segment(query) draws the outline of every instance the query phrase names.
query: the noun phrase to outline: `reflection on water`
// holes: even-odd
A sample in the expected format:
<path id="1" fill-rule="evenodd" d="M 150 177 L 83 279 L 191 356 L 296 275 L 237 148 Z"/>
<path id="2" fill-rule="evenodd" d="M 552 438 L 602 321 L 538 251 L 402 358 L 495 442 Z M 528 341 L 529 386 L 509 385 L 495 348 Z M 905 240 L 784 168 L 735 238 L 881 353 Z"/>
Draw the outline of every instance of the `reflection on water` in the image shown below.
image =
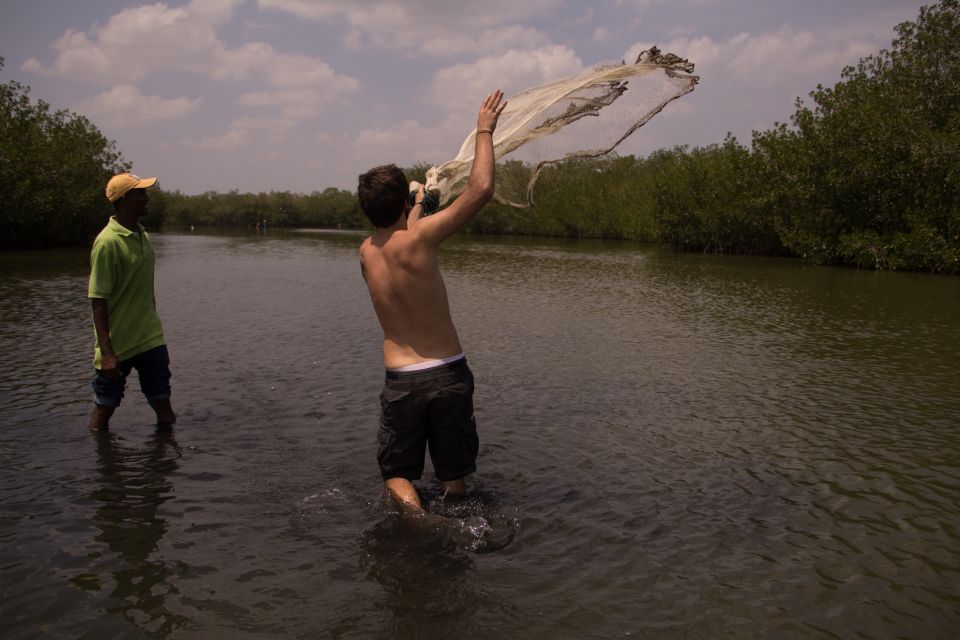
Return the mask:
<path id="1" fill-rule="evenodd" d="M 450 526 L 409 527 L 386 504 L 375 462 L 381 337 L 357 264 L 356 233 L 156 236 L 158 300 L 172 359 L 174 403 L 180 413 L 176 435 L 156 433 L 147 403 L 125 402 L 107 435 L 86 433 L 92 344 L 84 251 L 0 255 L 0 344 L 5 360 L 0 398 L 0 622 L 5 637 L 234 637 L 441 638 L 484 635 L 515 638 L 646 637 L 875 637 L 952 638 L 960 624 L 960 393 L 960 278 L 809 267 L 795 261 L 674 254 L 618 243 L 476 238 L 455 238 L 441 255 L 455 321 L 477 380 L 476 407 L 481 446 L 473 500 L 445 504 L 429 471 L 419 485 L 429 509 Z"/>
<path id="2" fill-rule="evenodd" d="M 472 608 L 475 594 L 463 592 L 472 588 L 466 574 L 474 567 L 473 560 L 469 555 L 444 543 L 442 531 L 425 531 L 417 529 L 396 517 L 381 521 L 363 535 L 361 546 L 361 569 L 365 570 L 368 578 L 377 581 L 386 595 L 386 607 L 393 616 L 397 628 L 409 627 L 418 617 L 432 613 L 460 615 Z"/>
<path id="3" fill-rule="evenodd" d="M 419 630 L 428 627 L 433 637 L 455 637 L 465 628 L 483 629 L 490 624 L 489 611 L 496 611 L 498 617 L 518 614 L 513 604 L 500 595 L 484 589 L 474 578 L 478 570 L 476 553 L 503 551 L 513 538 L 519 523 L 504 517 L 490 495 L 480 491 L 465 500 L 450 502 L 427 486 L 424 496 L 429 515 L 410 521 L 404 520 L 394 513 L 376 523 L 362 535 L 360 546 L 360 566 L 367 578 L 382 587 L 386 615 L 382 633 L 387 637 L 406 638 L 420 635 Z"/>
<path id="4" fill-rule="evenodd" d="M 96 443 L 98 486 L 90 496 L 100 504 L 93 515 L 93 522 L 99 531 L 96 540 L 107 545 L 122 565 L 109 570 L 109 596 L 113 602 L 105 609 L 124 618 L 149 633 L 164 636 L 187 622 L 184 617 L 171 613 L 166 606 L 167 599 L 176 592 L 167 582 L 173 570 L 164 559 L 158 557 L 158 543 L 167 531 L 167 523 L 159 509 L 166 502 L 174 497 L 174 488 L 169 476 L 176 471 L 181 454 L 172 430 L 156 430 L 143 449 L 131 448 L 115 433 L 104 431 L 93 435 Z M 105 587 L 102 576 L 85 574 L 77 577 L 74 583 L 86 589 L 101 590 Z"/>

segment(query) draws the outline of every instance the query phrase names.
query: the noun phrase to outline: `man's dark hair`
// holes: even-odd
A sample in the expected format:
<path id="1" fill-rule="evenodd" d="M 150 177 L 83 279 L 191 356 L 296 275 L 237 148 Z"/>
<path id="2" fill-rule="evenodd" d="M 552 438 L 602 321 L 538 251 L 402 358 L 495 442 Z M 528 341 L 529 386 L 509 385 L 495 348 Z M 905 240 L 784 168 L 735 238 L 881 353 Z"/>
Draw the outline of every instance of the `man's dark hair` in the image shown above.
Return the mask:
<path id="1" fill-rule="evenodd" d="M 371 222 L 377 227 L 388 227 L 395 223 L 397 219 L 406 209 L 408 194 L 408 183 L 404 174 L 396 165 L 390 164 L 375 167 L 359 176 L 358 191 L 358 197 L 361 208 Z"/>

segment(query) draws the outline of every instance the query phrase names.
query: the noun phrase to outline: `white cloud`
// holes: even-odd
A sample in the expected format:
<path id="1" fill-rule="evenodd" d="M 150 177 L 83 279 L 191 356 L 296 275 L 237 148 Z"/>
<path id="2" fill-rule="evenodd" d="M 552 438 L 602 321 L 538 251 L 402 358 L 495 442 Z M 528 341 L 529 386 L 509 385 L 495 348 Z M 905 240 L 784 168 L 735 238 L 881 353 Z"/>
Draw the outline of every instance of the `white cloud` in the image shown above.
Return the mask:
<path id="1" fill-rule="evenodd" d="M 660 45 L 662 50 L 674 53 L 695 63 L 697 72 L 716 82 L 725 76 L 739 81 L 760 82 L 771 85 L 794 84 L 798 77 L 812 77 L 828 74 L 838 76 L 843 67 L 876 50 L 876 45 L 861 39 L 830 38 L 808 31 L 798 31 L 786 26 L 772 32 L 756 35 L 741 33 L 724 41 L 715 41 L 708 37 L 676 38 Z M 651 43 L 639 42 L 628 48 L 625 59 L 633 60 L 639 52 L 649 47 Z"/>
<path id="2" fill-rule="evenodd" d="M 362 131 L 357 135 L 351 144 L 353 155 L 359 164 L 372 166 L 392 162 L 405 166 L 421 161 L 438 165 L 456 156 L 456 149 L 438 142 L 451 136 L 448 124 L 440 123 L 435 126 L 427 126 L 413 120 L 407 120 L 397 125 L 369 128 Z M 470 132 L 460 122 L 461 138 Z"/>
<path id="3" fill-rule="evenodd" d="M 410 166 L 418 162 L 425 162 L 437 166 L 454 158 L 464 140 L 471 131 L 475 122 L 455 114 L 440 121 L 424 124 L 411 118 L 396 125 L 383 125 L 371 127 L 361 131 L 349 144 L 355 166 L 363 169 L 382 164 L 395 163 L 401 166 Z"/>
<path id="4" fill-rule="evenodd" d="M 188 6 L 191 13 L 196 17 L 217 23 L 224 22 L 232 18 L 233 14 L 235 8 L 243 4 L 246 0 L 192 0 Z"/>
<path id="5" fill-rule="evenodd" d="M 181 118 L 195 111 L 201 103 L 202 99 L 181 97 L 167 99 L 154 95 L 143 95 L 133 85 L 119 85 L 108 91 L 91 98 L 81 100 L 77 105 L 76 110 L 105 125 L 121 127 Z"/>
<path id="6" fill-rule="evenodd" d="M 261 9 L 274 9 L 289 13 L 297 17 L 304 19 L 318 21 L 332 19 L 343 13 L 346 9 L 333 2 L 329 2 L 305 0 L 259 0 L 258 4 Z"/>
<path id="7" fill-rule="evenodd" d="M 441 57 L 445 57 L 460 54 L 476 55 L 494 51 L 516 48 L 530 49 L 550 44 L 549 36 L 536 29 L 522 27 L 517 25 L 503 27 L 490 29 L 475 33 L 440 32 L 421 39 L 418 46 L 421 53 Z"/>
<path id="8" fill-rule="evenodd" d="M 277 52 L 270 45 L 263 43 L 249 43 L 235 49 L 221 51 L 217 66 L 211 70 L 214 77 L 224 79 L 244 79 L 257 74 L 274 87 L 317 87 L 334 94 L 356 91 L 361 85 L 355 78 L 337 74 L 325 61 L 305 55 Z"/>
<path id="9" fill-rule="evenodd" d="M 53 66 L 48 68 L 35 58 L 28 59 L 22 66 L 23 70 L 44 75 L 70 77 L 78 76 L 82 79 L 101 79 L 106 82 L 113 80 L 135 80 L 139 78 L 132 68 L 119 73 L 111 74 L 113 66 L 109 57 L 82 33 L 72 29 L 65 32 L 51 47 L 59 53 L 57 59 Z"/>
<path id="10" fill-rule="evenodd" d="M 497 24 L 503 24 L 547 14 L 565 4 L 564 0 L 527 0 L 520 2 L 513 0 L 488 0 L 483 3 L 455 3 L 444 0 L 354 0 L 350 2 L 339 0 L 258 0 L 258 7 L 287 12 L 304 19 L 320 21 L 340 19 L 370 31 L 386 32 L 393 28 L 405 29 L 418 24 L 422 32 L 426 28 L 434 29 L 454 26 L 460 29 L 478 27 L 484 28 Z"/>
<path id="11" fill-rule="evenodd" d="M 95 25 L 88 34 L 70 29 L 51 46 L 58 53 L 55 61 L 47 68 L 33 58 L 25 65 L 24 69 L 51 75 L 108 83 L 138 81 L 151 72 L 170 69 L 196 71 L 204 71 L 223 47 L 216 36 L 215 27 L 229 18 L 236 0 L 210 2 L 198 1 L 174 9 L 162 3 L 126 9 L 111 17 L 104 26 Z"/>
<path id="12" fill-rule="evenodd" d="M 756 76 L 758 64 L 764 66 L 770 74 L 780 75 L 790 73 L 818 73 L 833 71 L 837 72 L 845 66 L 874 51 L 874 46 L 861 40 L 826 42 L 816 34 L 806 31 L 796 31 L 789 27 L 784 27 L 775 32 L 752 37 L 747 34 L 741 34 L 730 41 L 728 48 L 729 60 L 728 65 L 731 71 L 741 77 Z"/>
<path id="13" fill-rule="evenodd" d="M 488 51 L 509 46 L 537 46 L 547 40 L 546 35 L 536 30 L 513 24 L 558 9 L 565 3 L 561 0 L 489 0 L 483 3 L 465 3 L 434 0 L 356 0 L 349 2 L 314 0 L 257 0 L 260 9 L 282 11 L 307 20 L 345 23 L 344 41 L 349 48 L 371 47 L 440 56 Z"/>
<path id="14" fill-rule="evenodd" d="M 500 88 L 508 95 L 519 90 L 574 74 L 583 70 L 583 64 L 574 51 L 562 45 L 553 45 L 530 51 L 510 50 L 500 55 L 482 58 L 472 63 L 455 65 L 441 70 L 436 73 L 426 94 L 430 102 L 451 111 L 468 111 L 479 107 L 484 97 L 494 88 Z"/>
<path id="15" fill-rule="evenodd" d="M 325 62 L 317 58 L 299 54 L 289 54 L 279 53 L 269 57 L 263 64 L 264 73 L 273 85 L 283 87 L 296 87 L 307 86 L 321 88 L 333 94 L 359 89 L 360 85 L 359 81 L 354 78 L 338 74 Z"/>
<path id="16" fill-rule="evenodd" d="M 261 108 L 275 108 L 280 110 L 282 116 L 299 119 L 315 116 L 321 111 L 322 106 L 329 102 L 332 98 L 328 95 L 313 89 L 286 89 L 282 90 L 247 93 L 240 97 L 239 105 Z"/>
<path id="17" fill-rule="evenodd" d="M 260 118 L 242 117 L 234 120 L 226 132 L 218 136 L 204 136 L 198 139 L 181 139 L 181 144 L 187 147 L 216 152 L 228 152 L 255 145 L 261 147 L 264 143 L 273 144 L 278 143 L 283 139 L 286 132 L 296 125 L 296 121 L 286 118 Z"/>
<path id="18" fill-rule="evenodd" d="M 270 44 L 253 42 L 230 48 L 218 38 L 217 29 L 232 18 L 234 8 L 243 0 L 196 0 L 176 8 L 160 3 L 126 9 L 113 16 L 102 26 L 94 26 L 88 34 L 70 29 L 52 45 L 57 54 L 55 60 L 47 67 L 33 57 L 22 66 L 24 70 L 43 74 L 104 83 L 135 83 L 151 73 L 176 71 L 203 74 L 218 80 L 254 80 L 287 90 L 300 89 L 299 98 L 295 91 L 277 92 L 271 97 L 287 114 L 316 115 L 318 107 L 334 98 L 357 90 L 360 85 L 356 79 L 336 73 L 324 60 L 302 54 L 278 52 Z M 260 102 L 265 104 L 270 101 L 261 96 Z"/>

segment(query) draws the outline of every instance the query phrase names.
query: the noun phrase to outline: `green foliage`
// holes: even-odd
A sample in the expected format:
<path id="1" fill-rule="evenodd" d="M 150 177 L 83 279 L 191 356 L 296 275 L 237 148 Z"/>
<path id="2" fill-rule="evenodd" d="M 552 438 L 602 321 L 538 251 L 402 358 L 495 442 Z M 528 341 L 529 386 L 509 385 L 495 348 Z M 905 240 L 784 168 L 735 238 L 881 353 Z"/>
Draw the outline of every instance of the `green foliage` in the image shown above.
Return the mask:
<path id="1" fill-rule="evenodd" d="M 234 190 L 224 194 L 212 192 L 191 196 L 176 191 L 161 193 L 164 223 L 176 226 L 239 227 L 253 227 L 264 223 L 269 227 L 335 227 L 354 228 L 363 226 L 365 222 L 354 194 L 345 190 L 328 188 L 323 191 L 306 195 L 287 192 L 253 193 L 240 193 Z M 152 200 L 151 205 L 151 217 L 156 213 Z"/>
<path id="2" fill-rule="evenodd" d="M 528 211 L 519 212 L 514 218 L 513 225 L 517 233 L 590 238 L 614 238 L 653 241 L 654 236 L 642 232 L 641 216 L 650 212 L 643 206 L 648 199 L 640 195 L 646 185 L 640 183 L 644 177 L 641 165 L 634 157 L 613 157 L 606 158 L 573 160 L 548 166 L 543 169 L 535 193 L 534 206 Z"/>
<path id="3" fill-rule="evenodd" d="M 761 187 L 756 168 L 756 157 L 729 134 L 724 143 L 687 151 L 683 148 L 655 153 L 649 160 L 656 167 L 653 191 L 660 242 L 684 250 L 724 253 L 778 254 L 784 252 L 772 221 L 758 197 Z"/>
<path id="4" fill-rule="evenodd" d="M 492 204 L 468 225 L 467 232 L 530 234 L 572 237 L 624 239 L 668 245 L 678 249 L 725 253 L 755 253 L 778 254 L 783 252 L 772 219 L 764 213 L 757 196 L 758 182 L 750 151 L 729 136 L 723 144 L 689 150 L 684 147 L 656 152 L 644 160 L 630 156 L 572 160 L 544 168 L 536 188 L 534 206 L 526 211 Z"/>
<path id="5" fill-rule="evenodd" d="M 404 170 L 404 172 L 408 182 L 416 181 L 422 184 L 426 182 L 426 173 L 432 166 L 424 162 L 418 162 L 411 167 Z"/>
<path id="6" fill-rule="evenodd" d="M 791 128 L 781 124 L 770 131 L 754 134 L 754 148 L 767 186 L 762 198 L 777 220 L 777 228 L 785 245 L 794 252 L 815 261 L 887 269 L 916 269 L 960 274 L 960 174 L 960 55 L 955 44 L 960 41 L 960 12 L 957 0 L 945 0 L 921 9 L 917 21 L 900 24 L 892 48 L 861 60 L 857 66 L 844 69 L 842 81 L 832 88 L 819 87 L 810 94 L 814 104 L 811 108 L 798 101 Z"/>
<path id="7" fill-rule="evenodd" d="M 45 101 L 30 101 L 29 88 L 12 81 L 0 86 L 0 248 L 27 247 L 46 247 L 88 242 L 104 225 L 112 210 L 103 193 L 110 176 L 129 168 L 112 141 L 106 139 L 88 119 L 65 110 L 52 111 Z"/>

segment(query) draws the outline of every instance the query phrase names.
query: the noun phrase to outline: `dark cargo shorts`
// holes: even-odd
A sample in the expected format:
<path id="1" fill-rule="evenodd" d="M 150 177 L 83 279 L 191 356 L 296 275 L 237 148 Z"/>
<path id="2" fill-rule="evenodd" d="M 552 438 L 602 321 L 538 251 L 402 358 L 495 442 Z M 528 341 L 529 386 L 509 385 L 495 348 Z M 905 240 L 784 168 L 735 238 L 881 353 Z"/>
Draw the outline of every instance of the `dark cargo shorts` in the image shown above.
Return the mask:
<path id="1" fill-rule="evenodd" d="M 384 480 L 399 477 L 414 481 L 423 475 L 425 450 L 428 445 L 437 479 L 444 481 L 456 480 L 474 472 L 479 443 L 473 411 L 474 378 L 464 359 L 422 371 L 408 372 L 387 372 L 381 399 L 378 462 Z"/>

